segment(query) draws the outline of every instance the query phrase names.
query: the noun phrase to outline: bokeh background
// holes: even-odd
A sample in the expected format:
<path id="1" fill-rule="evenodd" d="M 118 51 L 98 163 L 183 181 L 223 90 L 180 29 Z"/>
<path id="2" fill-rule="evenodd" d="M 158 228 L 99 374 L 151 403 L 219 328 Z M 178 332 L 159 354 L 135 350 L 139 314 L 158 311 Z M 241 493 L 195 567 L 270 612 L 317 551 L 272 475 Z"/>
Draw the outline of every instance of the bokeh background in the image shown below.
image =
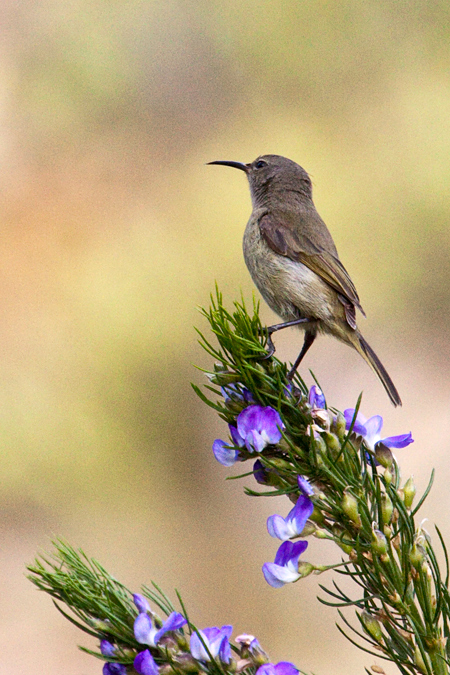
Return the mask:
<path id="1" fill-rule="evenodd" d="M 284 154 L 302 164 L 312 174 L 317 208 L 331 229 L 342 258 L 357 287 L 368 316 L 362 328 L 398 385 L 405 406 L 394 411 L 375 376 L 354 352 L 323 337 L 309 353 L 303 371 L 308 382 L 312 367 L 333 406 L 351 407 L 362 389 L 365 415 L 383 414 L 387 435 L 413 430 L 415 445 L 398 452 L 405 478 L 412 474 L 422 490 L 434 465 L 437 469 L 436 485 L 423 511 L 450 538 L 448 468 L 450 409 L 449 346 L 450 246 L 450 6 L 444 1 L 351 0 L 307 2 L 303 0 L 99 1 L 3 1 L 0 6 L 0 277 L 0 421 L 2 433 L 0 547 L 0 673 L 99 674 L 102 664 L 75 649 L 78 642 L 91 646 L 24 577 L 25 565 L 58 534 L 96 558 L 133 590 L 154 578 L 171 596 L 178 587 L 198 626 L 232 623 L 237 631 L 256 633 L 274 660 L 291 660 L 314 673 L 358 673 L 375 660 L 350 646 L 334 627 L 336 613 L 317 604 L 318 578 L 276 591 L 265 584 L 259 569 L 277 550 L 264 527 L 270 512 L 287 513 L 287 503 L 246 498 L 240 482 L 224 482 L 228 471 L 213 461 L 211 441 L 226 434 L 225 426 L 196 398 L 188 383 L 204 381 L 193 365 L 212 366 L 198 346 L 193 326 L 207 328 L 196 307 L 207 304 L 216 279 L 229 305 L 241 292 L 250 300 L 253 288 L 241 254 L 241 237 L 251 207 L 244 174 L 204 163 L 218 158 L 249 162 L 262 153 Z M 277 335 L 278 356 L 293 360 L 302 341 L 295 330 Z M 337 561 L 338 551 L 313 541 L 308 555 L 312 561 Z M 272 323 L 275 316 L 263 306 L 262 317 Z"/>

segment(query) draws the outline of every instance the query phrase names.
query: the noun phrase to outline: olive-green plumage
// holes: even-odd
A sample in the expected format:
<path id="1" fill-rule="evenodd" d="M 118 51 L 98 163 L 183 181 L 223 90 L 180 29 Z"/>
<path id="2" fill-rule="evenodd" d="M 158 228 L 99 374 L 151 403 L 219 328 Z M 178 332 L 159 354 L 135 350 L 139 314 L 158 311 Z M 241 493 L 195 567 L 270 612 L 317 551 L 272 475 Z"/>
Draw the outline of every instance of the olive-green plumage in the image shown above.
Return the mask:
<path id="1" fill-rule="evenodd" d="M 234 167 L 245 171 L 249 180 L 253 209 L 244 234 L 243 246 L 245 262 L 255 283 L 268 305 L 286 322 L 299 321 L 298 326 L 306 332 L 304 346 L 290 373 L 291 377 L 318 333 L 328 333 L 357 350 L 376 372 L 394 405 L 401 405 L 401 399 L 390 377 L 376 355 L 361 335 L 356 323 L 356 308 L 364 315 L 356 289 L 340 260 L 332 238 L 325 224 L 316 210 L 313 202 L 311 181 L 306 171 L 293 161 L 278 155 L 263 155 L 250 164 L 227 161 L 210 162 Z M 285 326 L 281 324 L 268 329 L 270 333 Z"/>

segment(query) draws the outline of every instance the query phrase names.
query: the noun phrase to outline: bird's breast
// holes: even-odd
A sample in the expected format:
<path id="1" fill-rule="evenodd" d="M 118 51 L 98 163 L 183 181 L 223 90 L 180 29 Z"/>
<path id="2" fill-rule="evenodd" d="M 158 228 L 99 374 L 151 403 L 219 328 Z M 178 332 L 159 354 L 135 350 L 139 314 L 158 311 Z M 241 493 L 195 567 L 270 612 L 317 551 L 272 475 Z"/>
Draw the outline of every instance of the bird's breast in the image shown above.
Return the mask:
<path id="1" fill-rule="evenodd" d="M 314 272 L 308 267 L 302 263 L 294 261 L 273 251 L 261 236 L 257 218 L 250 218 L 244 234 L 243 247 L 245 261 L 254 282 L 264 299 L 274 312 L 287 321 L 303 317 L 321 320 L 326 323 L 332 320 L 333 313 L 342 311 L 336 292 Z"/>

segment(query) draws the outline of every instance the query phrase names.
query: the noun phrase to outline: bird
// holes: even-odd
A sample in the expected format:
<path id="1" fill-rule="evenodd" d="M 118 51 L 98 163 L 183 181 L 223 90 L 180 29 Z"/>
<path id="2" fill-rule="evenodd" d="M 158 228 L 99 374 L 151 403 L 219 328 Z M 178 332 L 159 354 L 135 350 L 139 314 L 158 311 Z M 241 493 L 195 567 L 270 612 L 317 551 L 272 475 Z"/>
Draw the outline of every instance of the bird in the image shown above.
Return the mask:
<path id="1" fill-rule="evenodd" d="M 223 160 L 212 161 L 207 164 L 229 166 L 245 172 L 249 182 L 252 204 L 252 211 L 244 233 L 243 248 L 245 262 L 254 282 L 267 304 L 284 322 L 267 327 L 269 356 L 276 350 L 271 335 L 280 329 L 296 326 L 304 331 L 303 347 L 288 374 L 288 379 L 292 380 L 301 362 L 319 334 L 327 334 L 354 348 L 377 374 L 394 406 L 401 406 L 401 400 L 393 381 L 375 353 L 361 334 L 356 321 L 356 310 L 365 316 L 356 288 L 341 261 L 329 230 L 315 208 L 312 196 L 312 182 L 307 172 L 297 163 L 283 156 L 268 154 L 259 156 L 251 163 Z"/>

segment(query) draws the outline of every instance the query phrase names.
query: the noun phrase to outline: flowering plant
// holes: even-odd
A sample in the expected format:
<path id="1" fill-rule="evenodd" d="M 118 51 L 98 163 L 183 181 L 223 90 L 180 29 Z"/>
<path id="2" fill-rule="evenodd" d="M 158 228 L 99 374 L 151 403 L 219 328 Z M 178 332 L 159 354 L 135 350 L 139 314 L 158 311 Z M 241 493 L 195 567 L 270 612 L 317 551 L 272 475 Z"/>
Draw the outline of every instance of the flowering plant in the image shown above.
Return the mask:
<path id="1" fill-rule="evenodd" d="M 226 310 L 218 290 L 209 310 L 203 311 L 219 344 L 216 348 L 201 335 L 201 344 L 215 361 L 205 391 L 194 384 L 195 392 L 228 423 L 229 440 L 216 439 L 212 445 L 215 458 L 227 471 L 251 461 L 250 474 L 258 486 L 245 488 L 249 496 L 286 495 L 291 505 L 286 517 L 275 513 L 267 521 L 268 534 L 281 542 L 272 562 L 264 563 L 261 578 L 276 589 L 310 575 L 335 572 L 355 582 L 355 597 L 351 597 L 334 582 L 333 590 L 320 586 L 327 597 L 320 602 L 336 607 L 343 625 L 337 627 L 352 643 L 369 653 L 394 664 L 402 674 L 448 675 L 450 671 L 450 612 L 449 571 L 442 576 L 430 535 L 414 520 L 428 493 L 432 483 L 414 506 L 416 491 L 412 477 L 403 482 L 394 450 L 403 450 L 414 441 L 410 432 L 381 438 L 383 420 L 378 414 L 366 419 L 360 412 L 361 396 L 354 407 L 341 412 L 329 406 L 318 383 L 308 388 L 298 374 L 289 382 L 287 365 L 266 354 L 268 334 L 260 322 L 257 303 L 250 314 L 243 303 L 236 303 L 233 313 Z M 59 541 L 53 558 L 39 558 L 30 569 L 32 582 L 71 609 L 71 621 L 99 640 L 99 650 L 89 652 L 104 660 L 103 675 L 134 673 L 145 675 L 179 675 L 199 673 L 265 675 L 295 675 L 299 670 L 289 662 L 272 663 L 253 635 L 240 635 L 233 642 L 231 625 L 198 629 L 190 622 L 180 598 L 181 611 L 176 610 L 156 585 L 133 596 L 97 563 Z M 319 565 L 305 558 L 310 536 L 335 542 L 338 555 L 334 563 Z M 342 610 L 353 607 L 356 617 L 356 627 Z M 166 618 L 156 615 L 150 605 L 156 606 Z M 447 559 L 444 542 L 436 530 Z"/>

